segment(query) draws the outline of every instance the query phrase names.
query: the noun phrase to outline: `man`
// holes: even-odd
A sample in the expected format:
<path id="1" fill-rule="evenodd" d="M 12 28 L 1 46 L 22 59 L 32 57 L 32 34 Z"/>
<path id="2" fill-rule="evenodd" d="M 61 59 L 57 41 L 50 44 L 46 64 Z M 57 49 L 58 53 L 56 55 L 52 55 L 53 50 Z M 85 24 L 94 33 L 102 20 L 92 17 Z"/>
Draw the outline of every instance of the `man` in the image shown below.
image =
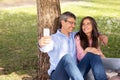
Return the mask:
<path id="1" fill-rule="evenodd" d="M 52 36 L 48 36 L 42 37 L 39 41 L 39 46 L 41 51 L 43 52 L 47 52 L 48 56 L 49 54 L 50 60 L 50 69 L 48 71 L 49 76 L 50 74 L 51 80 L 69 80 L 71 78 L 73 80 L 84 80 L 78 66 L 77 65 L 76 51 L 76 47 L 74 37 L 76 33 L 74 32 L 73 31 L 75 27 L 76 21 L 76 17 L 73 13 L 69 12 L 66 12 L 62 14 L 61 15 L 59 19 L 60 23 L 60 29 L 58 29 L 56 33 L 51 35 Z M 98 80 L 102 80 L 104 79 L 100 79 Z M 97 65 L 96 63 L 95 65 Z"/>
<path id="2" fill-rule="evenodd" d="M 73 14 L 69 12 L 65 12 L 67 13 L 63 13 L 60 17 L 60 21 L 61 25 L 59 30 L 56 30 L 58 31 L 54 34 L 50 36 L 52 37 L 49 36 L 43 37 L 39 40 L 39 46 L 41 47 L 40 50 L 44 52 L 47 52 L 50 58 L 50 70 L 49 68 L 48 73 L 50 76 L 51 80 L 69 80 L 71 78 L 73 80 L 84 80 L 81 73 L 78 68 L 76 62 L 76 51 L 74 37 L 75 33 L 73 33 L 74 27 L 75 29 L 76 16 Z"/>

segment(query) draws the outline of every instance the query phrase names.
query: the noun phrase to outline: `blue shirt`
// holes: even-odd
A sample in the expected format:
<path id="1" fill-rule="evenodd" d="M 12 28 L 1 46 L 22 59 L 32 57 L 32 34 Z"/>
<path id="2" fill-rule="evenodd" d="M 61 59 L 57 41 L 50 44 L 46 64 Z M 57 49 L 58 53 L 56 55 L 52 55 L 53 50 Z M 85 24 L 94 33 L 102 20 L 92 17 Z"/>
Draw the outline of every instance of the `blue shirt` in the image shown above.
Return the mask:
<path id="1" fill-rule="evenodd" d="M 76 63 L 76 58 L 77 60 L 76 55 L 76 49 L 74 35 L 75 37 L 75 32 L 71 32 L 69 37 L 68 37 L 60 32 L 60 30 L 59 31 L 58 29 L 56 33 L 51 35 L 52 40 L 51 43 L 45 46 L 44 46 L 41 48 L 39 49 L 43 52 L 47 52 L 48 56 L 49 54 L 50 60 L 50 69 L 48 71 L 49 76 L 53 69 L 54 71 L 56 67 L 60 60 L 64 55 L 69 54 L 73 57 L 73 58 Z"/>

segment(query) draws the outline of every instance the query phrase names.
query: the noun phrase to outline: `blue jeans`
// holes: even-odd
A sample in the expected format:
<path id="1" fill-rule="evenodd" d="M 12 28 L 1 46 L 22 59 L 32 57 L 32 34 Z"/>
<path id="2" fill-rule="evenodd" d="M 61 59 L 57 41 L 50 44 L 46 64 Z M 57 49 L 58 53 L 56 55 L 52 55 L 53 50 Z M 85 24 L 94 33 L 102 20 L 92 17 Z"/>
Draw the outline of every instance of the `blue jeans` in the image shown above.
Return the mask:
<path id="1" fill-rule="evenodd" d="M 51 76 L 51 80 L 69 80 L 71 77 L 71 80 L 84 80 L 82 75 L 79 70 L 76 63 L 74 61 L 72 57 L 68 54 L 67 54 L 64 56 L 63 57 L 58 64 L 55 70 L 51 75 L 50 78 Z"/>
<path id="2" fill-rule="evenodd" d="M 78 67 L 82 74 L 85 80 L 85 78 L 90 69 L 92 69 L 92 70 L 95 80 L 107 80 L 107 75 L 106 77 L 105 69 L 104 69 L 102 61 L 99 55 L 96 55 L 92 53 L 88 52 L 88 54 L 87 52 L 83 59 L 79 62 L 78 63 Z"/>

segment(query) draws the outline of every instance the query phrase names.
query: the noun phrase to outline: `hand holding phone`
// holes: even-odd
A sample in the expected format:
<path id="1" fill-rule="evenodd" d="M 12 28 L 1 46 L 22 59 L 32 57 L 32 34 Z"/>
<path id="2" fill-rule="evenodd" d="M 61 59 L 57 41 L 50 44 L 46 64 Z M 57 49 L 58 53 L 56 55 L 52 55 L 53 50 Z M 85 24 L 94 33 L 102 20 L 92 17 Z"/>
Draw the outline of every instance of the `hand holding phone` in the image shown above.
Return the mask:
<path id="1" fill-rule="evenodd" d="M 43 28 L 43 37 L 40 38 L 39 43 L 40 47 L 47 45 L 51 42 L 50 31 L 50 29 L 48 28 Z"/>

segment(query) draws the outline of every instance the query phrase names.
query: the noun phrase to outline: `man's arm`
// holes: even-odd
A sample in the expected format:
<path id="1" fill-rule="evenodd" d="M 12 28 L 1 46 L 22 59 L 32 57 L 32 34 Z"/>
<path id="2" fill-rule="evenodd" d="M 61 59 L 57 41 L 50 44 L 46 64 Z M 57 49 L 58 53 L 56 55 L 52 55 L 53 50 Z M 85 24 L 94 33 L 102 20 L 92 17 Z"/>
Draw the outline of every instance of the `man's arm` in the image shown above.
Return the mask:
<path id="1" fill-rule="evenodd" d="M 49 36 L 44 36 L 46 37 L 41 37 L 41 38 L 38 42 L 38 43 L 41 49 L 44 45 L 45 46 L 48 45 L 51 41 L 51 37 Z"/>
<path id="2" fill-rule="evenodd" d="M 44 52 L 48 52 L 52 50 L 53 48 L 53 42 L 50 36 L 44 36 L 46 37 L 41 37 L 41 38 L 38 42 L 38 47 L 40 50 L 40 51 Z"/>

